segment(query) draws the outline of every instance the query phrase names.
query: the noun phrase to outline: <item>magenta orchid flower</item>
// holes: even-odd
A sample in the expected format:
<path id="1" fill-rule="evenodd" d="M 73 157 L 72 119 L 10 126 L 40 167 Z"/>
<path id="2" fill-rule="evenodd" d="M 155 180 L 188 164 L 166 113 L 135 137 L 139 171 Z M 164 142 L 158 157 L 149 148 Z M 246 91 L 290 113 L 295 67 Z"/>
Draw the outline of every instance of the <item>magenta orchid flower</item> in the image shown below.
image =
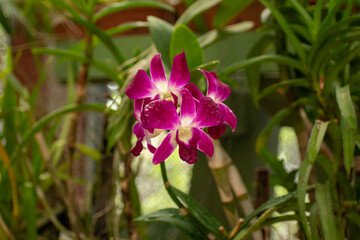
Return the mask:
<path id="1" fill-rule="evenodd" d="M 151 134 L 154 130 L 155 129 L 145 129 L 141 121 L 141 115 L 143 108 L 146 104 L 150 102 L 150 98 L 147 98 L 143 99 L 138 99 L 134 101 L 134 116 L 135 118 L 138 122 L 134 124 L 133 131 L 135 135 L 138 139 L 135 145 L 130 151 L 134 156 L 139 156 L 144 147 L 143 146 L 143 140 L 145 139 L 147 143 L 147 146 L 150 152 L 153 153 L 155 152 L 156 148 L 152 145 L 150 140 Z"/>
<path id="2" fill-rule="evenodd" d="M 215 72 L 210 72 L 203 70 L 199 69 L 204 75 L 207 81 L 208 88 L 206 96 L 211 98 L 217 105 L 221 113 L 222 119 L 221 123 L 217 125 L 208 127 L 208 132 L 213 139 L 218 139 L 221 135 L 225 133 L 226 124 L 230 126 L 233 132 L 235 130 L 237 123 L 236 117 L 230 108 L 223 103 L 229 96 L 231 92 L 230 87 L 224 83 L 219 80 Z M 194 92 L 193 86 L 190 86 L 191 92 Z"/>
<path id="3" fill-rule="evenodd" d="M 151 79 L 148 75 L 145 70 L 139 70 L 129 84 L 125 92 L 131 100 L 132 99 L 150 98 L 155 99 L 159 98 L 162 99 L 169 99 L 173 100 L 174 94 L 177 95 L 179 90 L 189 82 L 190 78 L 190 73 L 187 65 L 186 58 L 184 52 L 174 56 L 172 68 L 169 80 L 166 79 L 165 70 L 163 64 L 161 60 L 161 54 L 156 54 L 152 59 L 150 65 L 150 71 Z"/>
<path id="4" fill-rule="evenodd" d="M 158 164 L 168 158 L 175 149 L 178 144 L 179 147 L 179 155 L 181 159 L 190 164 L 197 162 L 197 149 L 212 157 L 214 151 L 214 147 L 212 141 L 203 130 L 203 128 L 216 125 L 221 122 L 221 114 L 215 102 L 210 97 L 202 97 L 199 101 L 198 108 L 196 108 L 195 100 L 188 89 L 184 88 L 180 90 L 181 103 L 180 110 L 180 118 L 173 103 L 173 102 L 165 99 L 159 100 L 154 100 L 145 106 L 143 116 L 149 126 L 153 128 L 171 130 L 157 149 L 154 154 L 153 161 L 154 164 Z"/>

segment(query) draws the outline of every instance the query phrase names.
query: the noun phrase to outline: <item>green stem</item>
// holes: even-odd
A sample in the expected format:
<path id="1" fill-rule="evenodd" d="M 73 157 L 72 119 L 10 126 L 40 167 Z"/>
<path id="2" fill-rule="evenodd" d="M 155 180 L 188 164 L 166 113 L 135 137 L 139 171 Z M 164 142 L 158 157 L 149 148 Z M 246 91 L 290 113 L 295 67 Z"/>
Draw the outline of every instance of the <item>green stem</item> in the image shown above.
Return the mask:
<path id="1" fill-rule="evenodd" d="M 185 209 L 184 205 L 180 202 L 173 190 L 172 187 L 169 182 L 168 179 L 166 171 L 165 163 L 164 161 L 160 163 L 162 177 L 165 188 L 167 191 L 169 195 L 176 205 L 181 209 Z"/>

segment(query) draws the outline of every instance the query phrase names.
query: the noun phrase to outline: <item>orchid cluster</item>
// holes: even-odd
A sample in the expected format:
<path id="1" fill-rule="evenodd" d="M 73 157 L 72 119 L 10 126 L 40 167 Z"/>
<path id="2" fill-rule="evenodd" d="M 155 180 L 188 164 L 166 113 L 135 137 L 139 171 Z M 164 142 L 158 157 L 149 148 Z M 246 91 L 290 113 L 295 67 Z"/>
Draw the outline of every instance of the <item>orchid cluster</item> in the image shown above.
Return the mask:
<path id="1" fill-rule="evenodd" d="M 137 122 L 133 127 L 133 131 L 138 140 L 135 146 L 130 150 L 134 156 L 138 156 L 144 148 L 143 141 L 145 139 L 149 151 L 154 154 L 152 163 L 157 164 L 167 159 L 179 145 L 179 157 L 187 163 L 192 164 L 197 161 L 197 149 L 211 157 L 213 156 L 214 148 L 211 138 L 218 139 L 221 135 L 225 133 L 226 123 L 234 132 L 237 122 L 236 118 L 231 109 L 226 106 L 223 102 L 230 94 L 230 88 L 219 80 L 215 73 L 199 69 L 204 75 L 207 81 L 207 93 L 205 97 L 195 84 L 189 83 L 190 79 L 190 72 L 187 65 L 185 53 L 181 53 L 174 57 L 170 76 L 168 80 L 165 74 L 165 70 L 159 53 L 152 58 L 150 65 L 150 78 L 144 69 L 139 70 L 127 87 L 125 92 L 129 98 L 134 100 L 134 115 Z M 159 147 L 155 148 L 151 143 L 150 139 L 158 134 L 159 130 L 165 130 L 169 131 Z M 206 128 L 210 138 L 204 130 Z"/>

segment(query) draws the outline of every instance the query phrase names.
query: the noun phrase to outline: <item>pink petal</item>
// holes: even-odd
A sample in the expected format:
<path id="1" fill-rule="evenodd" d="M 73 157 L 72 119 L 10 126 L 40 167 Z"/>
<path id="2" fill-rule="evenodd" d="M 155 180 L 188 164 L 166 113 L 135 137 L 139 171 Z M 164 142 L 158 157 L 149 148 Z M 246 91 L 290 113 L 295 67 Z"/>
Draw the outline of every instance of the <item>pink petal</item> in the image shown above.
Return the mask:
<path id="1" fill-rule="evenodd" d="M 170 91 L 174 92 L 187 84 L 190 80 L 190 72 L 187 65 L 185 53 L 183 52 L 174 57 L 171 73 L 169 80 L 169 87 Z"/>
<path id="2" fill-rule="evenodd" d="M 177 112 L 174 103 L 171 101 L 162 99 L 164 100 L 156 100 L 151 102 L 144 107 L 143 113 L 141 117 L 141 121 L 146 129 L 150 128 L 163 129 L 172 130 L 177 128 L 181 123 Z"/>
<path id="3" fill-rule="evenodd" d="M 175 149 L 177 145 L 175 138 L 176 135 L 175 132 L 171 131 L 164 139 L 161 144 L 157 149 L 154 154 L 153 160 L 153 164 L 155 164 L 155 165 L 162 162 L 168 158 Z"/>
<path id="4" fill-rule="evenodd" d="M 129 151 L 135 156 L 139 156 L 142 150 L 143 150 L 143 146 L 142 142 L 145 136 L 145 133 L 141 123 L 139 123 L 139 122 L 134 125 L 133 130 L 134 133 L 138 139 L 135 146 Z"/>
<path id="5" fill-rule="evenodd" d="M 226 98 L 227 99 L 231 92 L 230 87 L 224 83 L 219 80 L 215 73 L 216 72 L 211 72 L 211 73 L 207 71 L 199 69 L 204 75 L 207 81 L 208 85 L 207 97 L 208 96 L 210 97 L 217 103 L 223 102 Z"/>
<path id="6" fill-rule="evenodd" d="M 209 137 L 206 133 L 201 130 L 198 130 L 200 135 L 197 145 L 197 148 L 204 153 L 210 157 L 212 157 L 214 152 L 214 146 L 211 139 Z"/>
<path id="7" fill-rule="evenodd" d="M 162 86 L 166 86 L 167 87 L 168 82 L 165 74 L 165 70 L 161 59 L 161 53 L 157 54 L 152 58 L 150 65 L 150 72 L 151 78 L 154 83 L 157 87 L 157 88 L 161 89 Z"/>
<path id="8" fill-rule="evenodd" d="M 199 100 L 204 96 L 197 86 L 193 83 L 189 83 L 185 85 L 185 89 L 186 88 L 190 91 L 192 95 L 195 99 Z"/>
<path id="9" fill-rule="evenodd" d="M 208 97 L 204 97 L 200 99 L 199 104 L 199 105 L 196 116 L 192 123 L 192 126 L 200 128 L 213 126 L 218 125 L 221 121 L 222 119 L 220 111 L 217 104 L 210 98 Z"/>
<path id="10" fill-rule="evenodd" d="M 181 115 L 180 116 L 181 122 L 183 126 L 186 126 L 192 122 L 196 115 L 196 108 L 194 99 L 189 90 L 185 88 L 183 88 L 180 90 L 181 96 L 181 107 L 180 111 Z"/>
<path id="11" fill-rule="evenodd" d="M 137 140 L 139 141 L 136 142 L 136 145 L 130 150 L 130 154 L 131 152 L 135 157 L 139 156 L 142 150 L 143 150 L 143 146 L 142 141 Z"/>
<path id="12" fill-rule="evenodd" d="M 137 99 L 142 98 L 151 97 L 155 96 L 157 92 L 157 88 L 153 83 L 145 71 L 141 69 L 136 74 L 127 87 L 125 91 L 125 92 L 130 99 Z"/>
<path id="13" fill-rule="evenodd" d="M 236 117 L 232 111 L 229 107 L 222 103 L 220 103 L 218 104 L 222 117 L 223 117 L 223 121 L 227 124 L 232 128 L 232 131 L 236 131 L 235 130 L 237 124 L 237 120 Z"/>
<path id="14" fill-rule="evenodd" d="M 147 144 L 148 148 L 149 151 L 154 154 L 156 150 L 156 148 L 152 145 L 149 143 Z"/>
<path id="15" fill-rule="evenodd" d="M 200 134 L 198 129 L 194 128 L 192 128 L 192 137 L 185 142 L 181 141 L 179 138 L 179 131 L 180 130 L 176 131 L 176 142 L 178 143 L 179 147 L 179 153 L 180 159 L 181 159 L 189 164 L 194 164 L 197 160 L 197 143 L 200 137 Z"/>
<path id="16" fill-rule="evenodd" d="M 218 139 L 224 134 L 226 129 L 226 125 L 223 123 L 221 123 L 215 126 L 209 127 L 208 130 L 209 135 L 214 139 Z"/>

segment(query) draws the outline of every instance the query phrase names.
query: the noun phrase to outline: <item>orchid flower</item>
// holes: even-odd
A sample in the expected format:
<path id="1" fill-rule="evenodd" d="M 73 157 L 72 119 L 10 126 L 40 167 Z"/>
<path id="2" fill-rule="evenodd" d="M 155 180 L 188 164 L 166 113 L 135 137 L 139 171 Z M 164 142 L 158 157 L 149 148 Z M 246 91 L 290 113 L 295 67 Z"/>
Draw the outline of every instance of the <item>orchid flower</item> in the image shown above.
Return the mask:
<path id="1" fill-rule="evenodd" d="M 166 79 L 165 70 L 163 64 L 161 60 L 161 54 L 156 54 L 152 59 L 150 65 L 150 71 L 151 79 L 148 75 L 145 70 L 139 70 L 129 84 L 125 92 L 131 100 L 132 99 L 150 98 L 155 99 L 166 99 L 174 101 L 174 94 L 177 95 L 179 90 L 189 82 L 190 78 L 190 73 L 187 65 L 186 58 L 184 52 L 174 56 L 172 68 L 169 80 Z"/>
<path id="2" fill-rule="evenodd" d="M 215 72 L 207 72 L 209 71 L 199 69 L 204 75 L 207 81 L 208 88 L 206 96 L 211 98 L 217 105 L 221 113 L 222 119 L 221 123 L 215 126 L 211 126 L 208 128 L 208 132 L 213 139 L 218 139 L 221 135 L 225 133 L 225 129 L 226 127 L 225 123 L 230 126 L 233 131 L 235 130 L 237 123 L 236 117 L 230 108 L 223 103 L 229 96 L 231 92 L 230 87 L 224 83 L 219 80 Z M 192 88 L 191 93 L 195 90 L 191 85 L 189 88 L 190 89 Z"/>
<path id="3" fill-rule="evenodd" d="M 147 143 L 148 148 L 151 153 L 154 153 L 156 149 L 151 143 L 150 138 L 150 134 L 155 130 L 153 129 L 145 129 L 141 121 L 141 115 L 143 107 L 151 100 L 148 98 L 145 99 L 138 99 L 134 101 L 134 116 L 135 118 L 138 122 L 134 125 L 133 130 L 133 131 L 135 135 L 138 139 L 135 145 L 130 151 L 134 156 L 139 156 L 141 152 L 143 149 L 143 144 L 142 142 L 145 138 Z"/>
<path id="4" fill-rule="evenodd" d="M 202 129 L 206 127 L 217 125 L 221 122 L 221 114 L 215 102 L 210 97 L 202 97 L 199 101 L 198 109 L 196 106 L 195 101 L 189 90 L 183 87 L 180 91 L 181 100 L 180 111 L 180 118 L 178 115 L 177 110 L 173 102 L 165 99 L 157 100 L 152 101 L 145 106 L 143 114 L 143 118 L 148 126 L 157 129 L 165 129 L 170 131 L 157 149 L 154 154 L 153 161 L 154 164 L 158 164 L 168 158 L 175 149 L 178 144 L 179 147 L 179 155 L 181 159 L 190 164 L 197 162 L 197 149 L 212 157 L 214 151 L 214 147 L 212 141 Z"/>

